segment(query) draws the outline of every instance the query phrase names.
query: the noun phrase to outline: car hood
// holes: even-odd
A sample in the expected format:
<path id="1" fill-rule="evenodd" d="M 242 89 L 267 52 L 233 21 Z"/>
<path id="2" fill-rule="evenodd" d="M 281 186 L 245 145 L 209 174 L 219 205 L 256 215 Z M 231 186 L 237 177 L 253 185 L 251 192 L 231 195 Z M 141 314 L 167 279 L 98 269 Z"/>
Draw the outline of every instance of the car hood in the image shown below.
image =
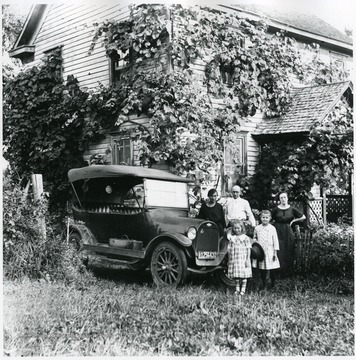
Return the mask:
<path id="1" fill-rule="evenodd" d="M 185 235 L 187 230 L 191 226 L 195 226 L 197 229 L 203 222 L 207 221 L 202 219 L 192 218 L 187 216 L 187 211 L 183 210 L 179 210 L 165 209 L 152 209 L 148 210 L 149 216 L 153 222 L 157 225 L 158 229 L 157 233 L 162 233 L 166 232 L 173 233 L 180 233 Z"/>

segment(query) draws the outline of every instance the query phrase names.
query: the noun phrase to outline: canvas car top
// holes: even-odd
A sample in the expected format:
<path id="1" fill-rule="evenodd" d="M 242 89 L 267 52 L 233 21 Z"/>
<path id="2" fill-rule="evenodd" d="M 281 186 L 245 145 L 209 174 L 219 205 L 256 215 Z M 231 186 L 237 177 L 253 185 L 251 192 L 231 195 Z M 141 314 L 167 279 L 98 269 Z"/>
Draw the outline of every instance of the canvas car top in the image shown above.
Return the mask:
<path id="1" fill-rule="evenodd" d="M 98 178 L 117 177 L 137 177 L 151 179 L 156 179 L 168 181 L 183 182 L 188 183 L 193 181 L 192 179 L 184 178 L 162 170 L 148 168 L 136 166 L 118 165 L 92 165 L 80 168 L 70 169 L 68 173 L 68 178 L 70 182 L 74 182 L 79 180 L 88 179 Z"/>

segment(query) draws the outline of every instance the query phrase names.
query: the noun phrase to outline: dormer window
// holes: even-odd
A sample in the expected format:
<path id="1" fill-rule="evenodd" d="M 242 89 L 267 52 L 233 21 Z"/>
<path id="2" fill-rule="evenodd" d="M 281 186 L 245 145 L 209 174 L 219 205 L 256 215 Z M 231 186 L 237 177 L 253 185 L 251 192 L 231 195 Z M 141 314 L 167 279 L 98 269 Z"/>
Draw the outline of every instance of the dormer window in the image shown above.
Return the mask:
<path id="1" fill-rule="evenodd" d="M 139 53 L 132 47 L 128 50 L 124 52 L 118 50 L 114 51 L 109 55 L 110 73 L 110 80 L 111 84 L 122 80 L 123 74 L 128 68 L 130 66 L 136 63 L 143 68 L 156 69 L 158 73 L 167 72 L 170 67 L 168 65 L 168 51 L 165 53 L 165 46 L 169 41 L 169 34 L 167 30 L 163 30 L 159 37 L 154 39 L 153 38 L 147 41 L 147 47 L 144 46 L 139 49 Z M 162 64 L 162 59 L 167 59 L 166 65 Z M 150 63 L 154 60 L 154 64 Z"/>

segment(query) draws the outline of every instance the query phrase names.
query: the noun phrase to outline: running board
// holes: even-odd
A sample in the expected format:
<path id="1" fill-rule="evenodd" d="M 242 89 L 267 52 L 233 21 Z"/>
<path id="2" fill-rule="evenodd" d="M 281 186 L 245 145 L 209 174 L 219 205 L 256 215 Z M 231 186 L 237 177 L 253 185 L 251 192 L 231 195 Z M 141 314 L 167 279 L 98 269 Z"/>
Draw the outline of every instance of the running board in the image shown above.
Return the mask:
<path id="1" fill-rule="evenodd" d="M 104 254 L 109 254 L 128 257 L 134 258 L 136 262 L 139 259 L 144 259 L 145 257 L 145 251 L 143 250 L 135 250 L 116 247 L 109 246 L 108 244 L 98 244 L 94 245 L 88 244 L 83 244 L 83 250 L 86 250 L 92 252 Z M 131 261 L 132 263 L 132 260 L 128 260 Z"/>
<path id="2" fill-rule="evenodd" d="M 134 261 L 130 260 L 113 259 L 103 255 L 99 255 L 95 254 L 97 255 L 88 255 L 88 259 L 91 264 L 95 263 L 103 266 L 111 268 L 121 267 L 124 265 L 129 265 L 133 264 L 137 262 L 137 260 Z"/>
<path id="3" fill-rule="evenodd" d="M 193 273 L 201 274 L 205 274 L 209 273 L 214 272 L 217 270 L 221 269 L 225 269 L 224 267 L 218 266 L 216 267 L 210 268 L 196 269 L 187 267 L 189 268 L 187 270 Z"/>

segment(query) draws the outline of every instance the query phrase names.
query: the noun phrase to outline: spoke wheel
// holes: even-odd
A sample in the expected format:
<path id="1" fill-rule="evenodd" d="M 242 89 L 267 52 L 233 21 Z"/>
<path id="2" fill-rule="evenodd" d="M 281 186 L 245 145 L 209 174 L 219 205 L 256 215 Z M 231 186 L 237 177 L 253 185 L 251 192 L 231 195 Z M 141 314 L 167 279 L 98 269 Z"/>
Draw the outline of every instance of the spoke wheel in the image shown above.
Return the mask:
<path id="1" fill-rule="evenodd" d="M 151 271 L 153 279 L 156 285 L 175 286 L 182 284 L 186 280 L 187 274 L 187 261 L 183 251 L 175 245 L 167 242 L 165 242 L 158 245 L 153 252 L 151 259 Z"/>
<path id="2" fill-rule="evenodd" d="M 70 247 L 71 247 L 78 252 L 81 250 L 82 246 L 82 239 L 80 235 L 76 232 L 72 232 L 69 236 L 68 243 Z"/>
<path id="3" fill-rule="evenodd" d="M 224 269 L 220 269 L 215 272 L 215 275 L 217 280 L 219 284 L 222 284 L 228 287 L 235 287 L 236 285 L 236 283 L 232 278 L 228 277 L 228 267 L 227 258 L 225 258 L 222 264 L 223 267 L 224 265 Z"/>
<path id="4" fill-rule="evenodd" d="M 89 265 L 88 264 L 88 260 L 86 256 L 84 254 L 82 250 L 83 250 L 83 243 L 82 238 L 79 233 L 75 232 L 73 232 L 69 235 L 68 244 L 71 248 L 77 252 L 79 257 L 85 266 Z"/>
<path id="5" fill-rule="evenodd" d="M 227 275 L 227 269 L 221 269 L 216 271 L 216 275 L 218 282 L 223 284 L 228 287 L 234 287 L 236 286 L 236 282 Z"/>

